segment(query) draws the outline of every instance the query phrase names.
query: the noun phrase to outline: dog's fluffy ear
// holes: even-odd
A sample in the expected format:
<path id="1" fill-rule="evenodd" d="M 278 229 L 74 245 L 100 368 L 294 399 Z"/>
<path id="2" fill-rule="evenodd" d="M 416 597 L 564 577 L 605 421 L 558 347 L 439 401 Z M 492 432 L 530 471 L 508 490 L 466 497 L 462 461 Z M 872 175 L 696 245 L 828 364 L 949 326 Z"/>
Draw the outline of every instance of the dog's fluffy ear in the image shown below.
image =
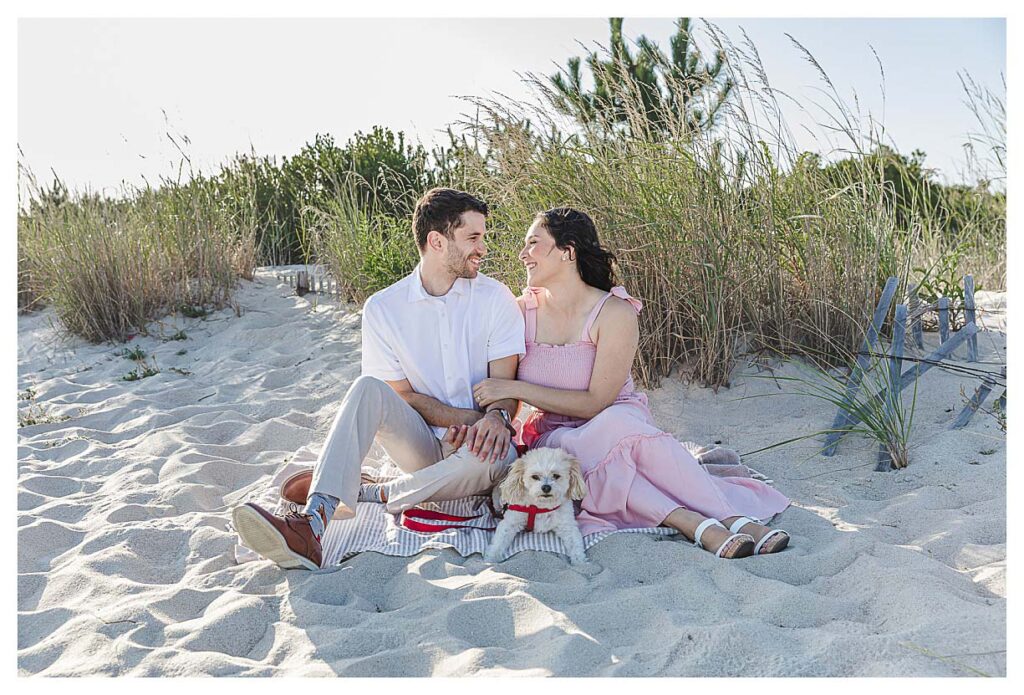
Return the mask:
<path id="1" fill-rule="evenodd" d="M 582 500 L 585 496 L 587 491 L 585 481 L 583 477 L 579 460 L 567 453 L 566 457 L 569 463 L 569 483 L 568 494 L 571 500 Z"/>
<path id="2" fill-rule="evenodd" d="M 524 477 L 526 469 L 526 465 L 523 458 L 518 458 L 511 466 L 507 476 L 499 487 L 502 501 L 504 503 L 520 503 L 524 501 L 528 494 L 525 486 Z"/>

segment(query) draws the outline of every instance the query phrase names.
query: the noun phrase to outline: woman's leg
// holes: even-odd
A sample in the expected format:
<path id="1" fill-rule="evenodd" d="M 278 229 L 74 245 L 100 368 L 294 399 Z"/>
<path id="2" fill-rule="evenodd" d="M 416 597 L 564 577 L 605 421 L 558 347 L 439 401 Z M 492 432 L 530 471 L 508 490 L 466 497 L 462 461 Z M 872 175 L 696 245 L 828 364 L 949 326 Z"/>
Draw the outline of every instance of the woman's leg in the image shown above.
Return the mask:
<path id="1" fill-rule="evenodd" d="M 668 526 L 679 531 L 688 539 L 693 541 L 697 527 L 709 517 L 681 506 L 680 501 L 671 497 L 653 485 L 646 477 L 638 473 L 631 482 L 625 510 L 629 518 L 635 521 L 645 521 L 651 525 L 659 525 Z M 714 524 L 704 530 L 701 537 L 701 545 L 715 554 L 733 533 Z M 722 553 L 722 557 L 730 558 L 750 556 L 754 544 L 748 539 L 734 539 Z"/>
<path id="2" fill-rule="evenodd" d="M 785 509 L 789 502 L 780 492 L 762 482 L 751 478 L 713 476 L 675 437 L 653 428 L 652 435 L 639 438 L 630 445 L 630 456 L 636 466 L 637 474 L 646 478 L 659 490 L 676 501 L 677 505 L 700 513 L 710 518 L 721 519 L 740 514 L 753 518 L 767 518 Z"/>
<path id="3" fill-rule="evenodd" d="M 694 541 L 694 535 L 698 525 L 708 518 L 698 513 L 679 507 L 670 513 L 661 524 L 677 529 L 690 541 Z M 733 534 L 727 529 L 716 525 L 708 528 L 703 532 L 701 540 L 703 546 L 711 552 L 716 554 L 722 544 Z M 737 539 L 732 542 L 732 547 L 724 550 L 721 557 L 730 558 L 743 557 L 749 555 L 752 548 L 747 540 L 745 544 L 742 539 Z"/>

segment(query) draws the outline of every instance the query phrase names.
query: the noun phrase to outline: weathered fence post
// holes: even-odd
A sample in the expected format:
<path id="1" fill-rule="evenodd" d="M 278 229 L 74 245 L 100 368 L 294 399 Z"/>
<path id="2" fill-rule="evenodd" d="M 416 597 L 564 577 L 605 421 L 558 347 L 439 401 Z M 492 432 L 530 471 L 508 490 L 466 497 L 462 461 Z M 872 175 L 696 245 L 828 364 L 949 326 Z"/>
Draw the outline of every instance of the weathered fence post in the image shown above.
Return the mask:
<path id="1" fill-rule="evenodd" d="M 916 345 L 919 349 L 923 349 L 922 306 L 919 296 L 919 287 L 915 286 L 910 295 L 911 330 Z"/>
<path id="2" fill-rule="evenodd" d="M 902 371 L 902 361 L 905 343 L 905 332 L 908 309 L 907 304 L 901 304 L 896 307 L 894 319 L 893 330 L 892 350 L 889 367 L 890 378 L 888 382 L 891 388 L 897 384 Z"/>
<path id="3" fill-rule="evenodd" d="M 964 301 L 965 323 L 976 323 L 975 316 L 974 282 L 973 276 L 969 274 L 964 276 Z M 967 344 L 968 350 L 968 362 L 977 362 L 977 336 L 975 335 L 970 337 Z"/>
<path id="4" fill-rule="evenodd" d="M 901 374 L 905 340 L 905 330 L 908 308 L 906 304 L 900 304 L 896 307 L 894 319 L 891 352 L 888 368 L 887 389 L 888 397 L 884 405 L 891 419 L 895 421 L 902 405 L 901 390 L 897 388 Z M 892 457 L 886 445 L 881 443 L 875 471 L 884 471 L 892 469 Z"/>
<path id="5" fill-rule="evenodd" d="M 869 364 L 872 348 L 877 341 L 878 335 L 887 313 L 898 284 L 898 278 L 890 276 L 887 280 L 880 299 L 872 318 L 863 346 L 852 371 L 843 396 L 843 405 L 850 405 L 859 389 L 863 373 Z M 836 414 L 831 430 L 826 438 L 825 445 L 822 453 L 826 456 L 833 455 L 843 429 L 849 425 L 847 409 L 841 406 Z"/>
<path id="6" fill-rule="evenodd" d="M 972 396 L 953 422 L 949 425 L 948 429 L 959 429 L 965 426 L 969 421 L 973 415 L 985 400 L 992 389 L 990 384 L 986 381 L 979 386 Z"/>
<path id="7" fill-rule="evenodd" d="M 940 344 L 944 343 L 948 340 L 949 334 L 949 310 L 948 312 L 949 300 L 947 297 L 940 297 L 938 301 L 939 324 L 940 334 Z"/>
<path id="8" fill-rule="evenodd" d="M 295 285 L 296 292 L 299 296 L 303 296 L 310 291 L 309 278 L 308 271 L 302 270 L 297 272 L 296 277 L 296 287 Z"/>

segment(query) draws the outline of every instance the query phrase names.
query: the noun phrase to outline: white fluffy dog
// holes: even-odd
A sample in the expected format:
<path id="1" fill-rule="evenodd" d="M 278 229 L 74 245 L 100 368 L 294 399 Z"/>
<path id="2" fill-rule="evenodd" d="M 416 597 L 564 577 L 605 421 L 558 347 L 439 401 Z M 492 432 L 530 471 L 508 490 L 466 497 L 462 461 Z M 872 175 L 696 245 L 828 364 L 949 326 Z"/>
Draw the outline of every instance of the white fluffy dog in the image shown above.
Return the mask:
<path id="1" fill-rule="evenodd" d="M 507 508 L 491 543 L 484 554 L 484 560 L 490 563 L 499 562 L 505 559 L 508 547 L 520 531 L 554 532 L 568 552 L 570 564 L 587 563 L 582 537 L 575 519 L 573 500 L 584 499 L 586 489 L 578 460 L 561 449 L 539 448 L 529 452 L 513 463 L 506 478 L 497 489 L 503 503 Z"/>

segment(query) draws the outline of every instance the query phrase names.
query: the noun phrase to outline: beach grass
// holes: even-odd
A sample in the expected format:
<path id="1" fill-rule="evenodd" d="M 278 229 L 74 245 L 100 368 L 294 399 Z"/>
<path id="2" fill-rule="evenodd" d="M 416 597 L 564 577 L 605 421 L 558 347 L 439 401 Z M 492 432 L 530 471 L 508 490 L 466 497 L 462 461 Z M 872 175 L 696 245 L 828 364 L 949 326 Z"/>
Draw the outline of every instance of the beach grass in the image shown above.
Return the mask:
<path id="1" fill-rule="evenodd" d="M 252 278 L 256 262 L 252 209 L 237 199 L 226 201 L 217 196 L 217 187 L 209 179 L 197 175 L 184 184 L 166 182 L 160 188 L 129 189 L 122 198 L 111 198 L 92 193 L 69 194 L 58 181 L 51 190 L 40 191 L 31 172 L 20 166 L 20 175 L 34 192 L 29 205 L 18 213 L 19 308 L 28 309 L 44 303 L 52 305 L 65 329 L 92 342 L 125 340 L 130 335 L 145 331 L 148 322 L 185 306 L 204 313 L 227 305 L 238 278 Z"/>

